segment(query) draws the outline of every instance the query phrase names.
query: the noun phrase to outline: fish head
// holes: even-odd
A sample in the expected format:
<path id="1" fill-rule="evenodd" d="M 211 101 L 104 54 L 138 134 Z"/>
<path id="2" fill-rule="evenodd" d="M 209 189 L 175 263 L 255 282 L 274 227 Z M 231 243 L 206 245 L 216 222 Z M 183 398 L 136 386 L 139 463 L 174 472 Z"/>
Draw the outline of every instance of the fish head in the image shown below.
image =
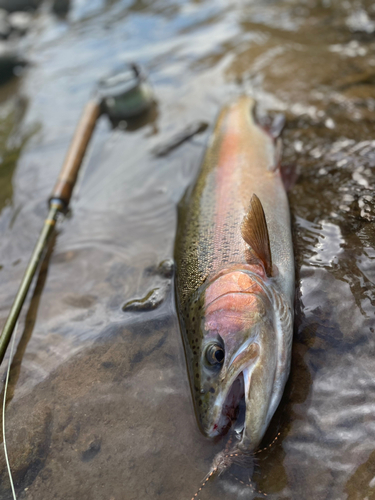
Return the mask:
<path id="1" fill-rule="evenodd" d="M 233 425 L 239 439 L 239 446 L 247 450 L 251 450 L 257 447 L 262 439 L 274 411 L 272 402 L 277 385 L 275 381 L 277 358 L 277 345 L 272 304 L 268 294 L 260 279 L 255 278 L 253 274 L 242 271 L 225 273 L 209 284 L 200 300 L 196 301 L 197 307 L 190 318 L 195 320 L 195 331 L 200 336 L 193 345 L 193 353 L 191 366 L 192 384 L 197 415 L 202 431 L 209 437 L 214 437 L 224 433 Z"/>

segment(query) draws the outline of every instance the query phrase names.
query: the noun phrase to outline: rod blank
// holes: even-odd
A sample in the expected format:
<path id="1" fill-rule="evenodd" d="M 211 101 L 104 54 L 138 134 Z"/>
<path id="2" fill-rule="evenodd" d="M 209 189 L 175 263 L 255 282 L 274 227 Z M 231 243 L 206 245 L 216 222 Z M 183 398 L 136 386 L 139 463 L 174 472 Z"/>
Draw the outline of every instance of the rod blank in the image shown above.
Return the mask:
<path id="1" fill-rule="evenodd" d="M 8 317 L 0 337 L 0 365 L 3 360 L 8 345 L 10 340 L 31 283 L 40 261 L 45 247 L 54 229 L 57 216 L 61 208 L 58 203 L 51 203 L 51 205 L 47 219 L 46 219 L 41 233 L 37 242 L 25 273 L 21 284 L 14 301 Z"/>
<path id="2" fill-rule="evenodd" d="M 68 207 L 80 167 L 100 113 L 100 104 L 96 101 L 89 101 L 85 107 L 61 170 L 56 184 L 50 196 L 50 206 L 48 215 L 35 247 L 22 281 L 3 329 L 0 336 L 0 365 L 2 362 L 7 348 L 29 289 L 33 278 L 36 272 L 50 237 L 53 232 L 58 214 L 65 211 Z"/>

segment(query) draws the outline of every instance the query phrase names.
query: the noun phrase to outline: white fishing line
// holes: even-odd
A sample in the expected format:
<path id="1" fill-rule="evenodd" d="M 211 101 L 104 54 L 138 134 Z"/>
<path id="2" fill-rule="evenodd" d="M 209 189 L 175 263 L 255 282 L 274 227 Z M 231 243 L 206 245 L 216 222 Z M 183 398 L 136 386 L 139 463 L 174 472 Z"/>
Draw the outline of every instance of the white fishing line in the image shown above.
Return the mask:
<path id="1" fill-rule="evenodd" d="M 7 391 L 10 372 L 11 363 L 14 345 L 15 343 L 15 339 L 18 327 L 18 321 L 17 321 L 13 335 L 8 363 L 4 393 L 2 412 L 2 425 L 3 441 L 4 451 L 7 467 L 10 482 L 12 491 L 13 499 L 17 500 L 15 492 L 11 470 L 8 455 L 6 442 L 5 429 L 5 412 Z"/>

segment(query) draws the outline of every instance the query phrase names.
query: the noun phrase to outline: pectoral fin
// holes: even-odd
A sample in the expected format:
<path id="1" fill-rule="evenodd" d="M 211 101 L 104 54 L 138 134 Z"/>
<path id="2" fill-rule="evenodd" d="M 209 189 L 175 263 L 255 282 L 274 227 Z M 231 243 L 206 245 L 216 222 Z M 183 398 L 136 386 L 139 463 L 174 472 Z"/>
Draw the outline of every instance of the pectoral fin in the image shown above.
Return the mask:
<path id="1" fill-rule="evenodd" d="M 241 233 L 244 240 L 252 249 L 258 257 L 263 263 L 268 278 L 272 276 L 272 261 L 269 236 L 266 219 L 262 205 L 258 197 L 253 193 L 250 203 L 248 211 L 243 220 L 241 227 Z"/>

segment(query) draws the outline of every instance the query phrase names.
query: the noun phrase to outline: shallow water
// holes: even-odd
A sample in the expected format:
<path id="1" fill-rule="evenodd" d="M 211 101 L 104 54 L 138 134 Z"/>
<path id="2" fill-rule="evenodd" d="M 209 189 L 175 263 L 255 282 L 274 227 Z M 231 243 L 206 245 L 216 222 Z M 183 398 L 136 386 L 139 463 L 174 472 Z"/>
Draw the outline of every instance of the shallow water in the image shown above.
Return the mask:
<path id="1" fill-rule="evenodd" d="M 374 307 L 375 251 L 373 190 L 375 159 L 374 117 L 375 103 L 375 6 L 365 1 L 243 1 L 197 0 L 183 1 L 75 0 L 66 20 L 54 17 L 45 4 L 35 16 L 32 29 L 21 43 L 31 63 L 21 76 L 0 89 L 0 151 L 3 162 L 0 171 L 0 316 L 4 322 L 46 212 L 45 202 L 56 178 L 79 115 L 97 80 L 124 60 L 137 60 L 147 69 L 159 103 L 145 121 L 131 130 L 112 130 L 106 118 L 101 118 L 72 203 L 70 216 L 62 221 L 22 314 L 12 371 L 7 413 L 7 441 L 19 499 L 135 500 L 156 498 L 190 500 L 223 444 L 210 442 L 199 433 L 193 412 L 183 351 L 169 280 L 152 271 L 160 262 L 173 256 L 177 202 L 197 172 L 209 131 L 201 133 L 161 158 L 151 153 L 178 132 L 198 121 L 212 124 L 222 103 L 246 91 L 257 97 L 260 115 L 283 112 L 288 120 L 284 133 L 284 166 L 297 166 L 299 176 L 290 193 L 297 275 L 296 318 L 292 370 L 285 394 L 265 439 L 265 446 L 281 431 L 279 441 L 260 456 L 251 479 L 270 499 L 361 500 L 375 498 L 375 335 Z M 252 492 L 227 475 L 206 485 L 200 499 L 252 498 Z M 165 285 L 167 297 L 157 309 L 139 312 L 122 311 L 123 305 Z M 0 499 L 12 499 L 2 453 L 0 457 Z"/>

